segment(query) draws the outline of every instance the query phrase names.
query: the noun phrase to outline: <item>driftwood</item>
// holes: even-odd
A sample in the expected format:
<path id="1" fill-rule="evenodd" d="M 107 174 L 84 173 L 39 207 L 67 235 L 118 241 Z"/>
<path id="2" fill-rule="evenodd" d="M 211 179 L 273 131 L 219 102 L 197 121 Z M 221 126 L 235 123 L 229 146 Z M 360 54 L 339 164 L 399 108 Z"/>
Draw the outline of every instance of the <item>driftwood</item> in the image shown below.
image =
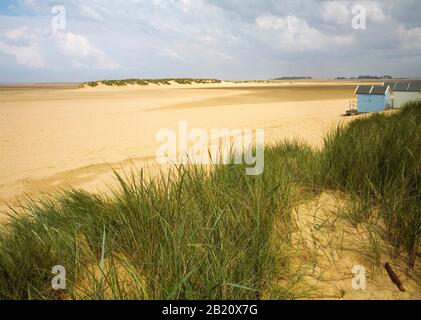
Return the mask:
<path id="1" fill-rule="evenodd" d="M 389 276 L 392 281 L 398 288 L 401 292 L 405 292 L 406 291 L 404 287 L 402 282 L 393 270 L 391 266 L 387 261 L 385 264 L 385 267 L 387 271 Z"/>

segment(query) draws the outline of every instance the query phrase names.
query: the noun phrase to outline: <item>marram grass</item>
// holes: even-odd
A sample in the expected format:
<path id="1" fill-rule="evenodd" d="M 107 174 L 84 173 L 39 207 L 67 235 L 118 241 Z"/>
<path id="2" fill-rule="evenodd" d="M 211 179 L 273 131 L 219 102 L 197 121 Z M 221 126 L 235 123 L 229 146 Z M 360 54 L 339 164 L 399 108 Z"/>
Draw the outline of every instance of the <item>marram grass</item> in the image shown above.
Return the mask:
<path id="1" fill-rule="evenodd" d="M 211 170 L 197 166 L 178 167 L 172 173 L 148 180 L 141 171 L 126 177 L 117 176 L 119 187 L 106 195 L 98 195 L 76 190 L 64 192 L 60 195 L 29 200 L 12 214 L 8 223 L 0 227 L 0 299 L 260 299 L 265 298 L 286 299 L 294 297 L 289 289 L 280 287 L 280 278 L 287 274 L 289 260 L 286 248 L 291 244 L 291 210 L 306 190 L 306 195 L 328 189 L 341 190 L 355 201 L 349 207 L 349 217 L 356 225 L 376 217 L 383 237 L 392 244 L 396 254 L 405 253 L 410 267 L 414 266 L 415 257 L 420 247 L 421 235 L 420 159 L 421 153 L 421 103 L 417 102 L 393 114 L 375 115 L 359 119 L 344 127 L 340 127 L 325 138 L 325 147 L 317 151 L 299 142 L 282 142 L 266 150 L 264 175 L 255 177 L 246 175 L 244 166 L 216 166 Z M 54 291 L 51 286 L 52 266 L 61 265 L 67 269 L 67 291 Z"/>
<path id="2" fill-rule="evenodd" d="M 114 191 L 112 196 L 100 196 L 81 191 L 69 191 L 58 197 L 29 202 L 0 232 L 0 297 L 11 299 L 258 299 L 271 290 L 276 284 L 278 269 L 286 264 L 286 258 L 278 249 L 282 243 L 290 240 L 283 235 L 273 238 L 274 224 L 288 226 L 290 217 L 291 191 L 281 171 L 285 169 L 280 159 L 272 155 L 264 175 L 256 177 L 245 176 L 245 168 L 241 166 L 219 166 L 210 172 L 204 168 L 191 166 L 178 168 L 178 172 L 153 180 L 146 180 L 141 172 L 129 178 L 118 177 L 121 186 Z M 56 265 L 65 266 L 67 273 L 67 289 L 65 295 L 59 295 L 51 289 L 51 268 Z"/>
<path id="3" fill-rule="evenodd" d="M 136 79 L 114 80 L 107 80 L 83 83 L 81 86 L 84 87 L 85 85 L 91 87 L 96 87 L 101 84 L 108 86 L 115 86 L 120 87 L 130 85 L 137 85 L 148 86 L 149 84 L 162 85 L 171 85 L 171 82 L 174 82 L 178 84 L 183 84 L 187 85 L 196 84 L 214 84 L 221 83 L 221 80 L 213 79 L 203 79 L 181 78 L 169 78 L 165 79 Z"/>
<path id="4" fill-rule="evenodd" d="M 385 237 L 394 246 L 396 255 L 402 250 L 407 251 L 409 266 L 413 268 L 421 240 L 421 102 L 414 102 L 408 104 L 402 111 L 391 114 L 378 114 L 352 122 L 348 127 L 339 128 L 327 136 L 322 156 L 322 174 L 327 187 L 342 190 L 353 196 L 363 210 L 357 210 L 353 216 L 356 223 L 364 222 L 371 218 L 370 214 L 377 212 L 385 226 Z"/>

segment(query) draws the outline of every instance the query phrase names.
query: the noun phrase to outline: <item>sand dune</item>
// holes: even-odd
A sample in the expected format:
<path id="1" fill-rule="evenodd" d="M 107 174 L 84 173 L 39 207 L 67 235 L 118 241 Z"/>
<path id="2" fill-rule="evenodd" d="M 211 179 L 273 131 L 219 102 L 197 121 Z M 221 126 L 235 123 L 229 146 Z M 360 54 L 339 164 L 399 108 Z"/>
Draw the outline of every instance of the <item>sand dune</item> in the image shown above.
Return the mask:
<path id="1" fill-rule="evenodd" d="M 157 132 L 164 128 L 176 129 L 180 120 L 188 121 L 190 128 L 201 128 L 208 130 L 215 128 L 236 128 L 265 129 L 267 144 L 282 138 L 295 138 L 304 140 L 316 146 L 321 144 L 323 134 L 345 119 L 341 115 L 353 97 L 354 83 L 316 82 L 302 82 L 298 83 L 282 82 L 278 83 L 225 83 L 208 85 L 132 86 L 118 88 L 102 86 L 96 88 L 76 89 L 72 86 L 25 86 L 17 90 L 9 86 L 0 90 L 0 203 L 10 202 L 25 193 L 35 194 L 63 187 L 84 187 L 95 191 L 110 177 L 112 167 L 126 168 L 134 164 L 141 166 L 148 162 L 152 167 L 158 144 L 155 139 Z"/>

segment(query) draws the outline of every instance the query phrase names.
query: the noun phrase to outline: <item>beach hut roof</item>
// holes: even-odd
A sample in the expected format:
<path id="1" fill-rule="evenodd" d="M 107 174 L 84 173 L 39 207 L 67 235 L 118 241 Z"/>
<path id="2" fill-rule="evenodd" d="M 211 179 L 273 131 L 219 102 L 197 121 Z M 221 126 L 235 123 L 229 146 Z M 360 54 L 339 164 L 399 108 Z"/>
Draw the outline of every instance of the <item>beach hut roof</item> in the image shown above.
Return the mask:
<path id="1" fill-rule="evenodd" d="M 408 88 L 408 91 L 413 92 L 421 92 L 421 83 L 413 83 L 411 82 Z"/>
<path id="2" fill-rule="evenodd" d="M 405 82 L 397 82 L 393 84 L 390 84 L 390 88 L 391 87 L 393 91 L 404 92 L 421 92 L 421 82 L 419 81 L 413 81 L 407 82 L 409 81 Z"/>
<path id="3" fill-rule="evenodd" d="M 359 85 L 356 90 L 354 94 L 363 94 L 382 95 L 386 94 L 387 90 L 390 89 L 394 91 L 401 92 L 421 92 L 421 81 L 415 80 L 410 81 L 386 82 L 381 85 L 382 86 L 376 85 Z"/>
<path id="4" fill-rule="evenodd" d="M 407 91 L 410 85 L 410 83 L 408 82 L 400 82 L 399 84 L 399 82 L 395 84 L 393 88 L 394 91 Z"/>
<path id="5" fill-rule="evenodd" d="M 381 86 L 365 85 L 359 85 L 354 93 L 358 95 L 363 94 L 381 95 L 385 95 L 390 86 L 385 84 Z"/>
<path id="6" fill-rule="evenodd" d="M 392 90 L 394 90 L 399 83 L 397 82 L 388 82 L 387 84 L 389 85 Z"/>
<path id="7" fill-rule="evenodd" d="M 358 95 L 359 94 L 370 94 L 371 90 L 373 86 L 363 85 L 359 85 L 354 93 Z"/>
<path id="8" fill-rule="evenodd" d="M 373 86 L 372 90 L 371 90 L 370 94 L 375 95 L 385 95 L 389 88 L 389 85 L 383 85 L 381 86 Z"/>

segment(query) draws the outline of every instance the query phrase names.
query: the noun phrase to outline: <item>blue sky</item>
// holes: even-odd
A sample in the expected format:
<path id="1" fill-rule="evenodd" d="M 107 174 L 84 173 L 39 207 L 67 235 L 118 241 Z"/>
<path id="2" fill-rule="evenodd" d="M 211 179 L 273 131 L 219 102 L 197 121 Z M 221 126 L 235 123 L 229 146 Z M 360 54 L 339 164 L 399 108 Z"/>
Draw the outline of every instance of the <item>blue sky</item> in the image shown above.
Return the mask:
<path id="1" fill-rule="evenodd" d="M 346 76 L 390 74 L 397 77 L 421 77 L 421 0 L 357 1 L 299 0 L 71 0 L 52 1 L 48 0 L 1 0 L 0 8 L 0 82 L 58 82 L 127 78 L 193 77 L 229 79 L 266 79 L 281 76 L 312 76 L 318 78 Z M 356 5 L 362 5 L 366 13 L 366 30 L 355 30 L 351 25 L 355 15 L 352 11 Z M 64 29 L 54 30 L 51 23 L 55 16 L 51 10 L 58 4 L 65 8 L 66 25 Z"/>

